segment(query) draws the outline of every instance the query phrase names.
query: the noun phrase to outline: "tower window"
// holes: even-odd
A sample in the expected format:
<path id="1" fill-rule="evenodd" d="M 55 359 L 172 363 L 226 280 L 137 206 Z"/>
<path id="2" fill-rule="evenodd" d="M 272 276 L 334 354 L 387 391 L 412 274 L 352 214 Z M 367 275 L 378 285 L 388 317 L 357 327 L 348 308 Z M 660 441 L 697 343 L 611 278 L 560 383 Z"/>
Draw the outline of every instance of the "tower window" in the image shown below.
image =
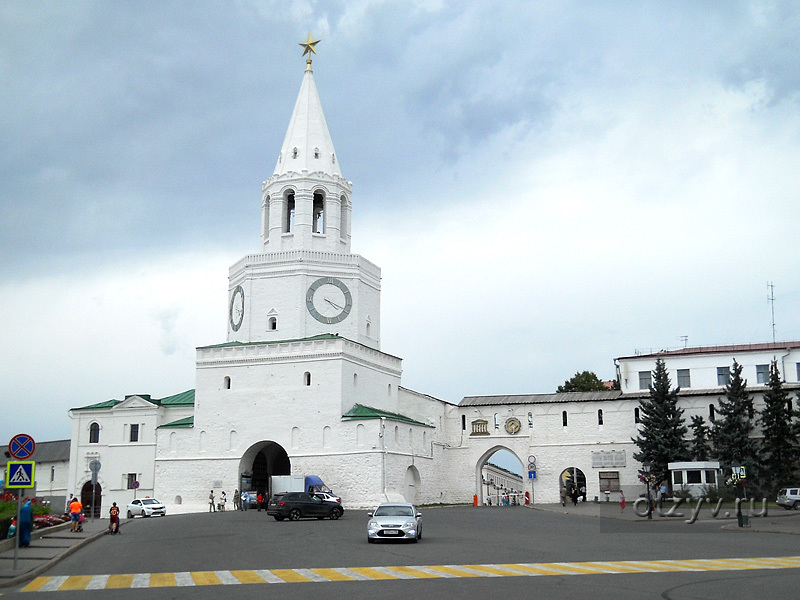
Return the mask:
<path id="1" fill-rule="evenodd" d="M 268 330 L 273 331 L 277 330 L 277 321 L 276 317 L 270 317 L 268 320 Z"/>
<path id="2" fill-rule="evenodd" d="M 602 409 L 599 409 L 597 412 L 598 425 L 603 425 L 604 423 L 603 413 Z"/>
<path id="3" fill-rule="evenodd" d="M 709 421 L 713 423 L 714 421 L 715 423 L 715 408 L 713 404 L 709 404 L 708 411 L 709 417 Z"/>
<path id="4" fill-rule="evenodd" d="M 634 421 L 636 424 L 640 423 L 640 410 L 638 407 L 634 409 Z"/>
<path id="5" fill-rule="evenodd" d="M 283 232 L 288 233 L 292 232 L 294 227 L 295 211 L 295 197 L 294 192 L 289 192 L 286 197 L 285 208 L 284 206 Z"/>
<path id="6" fill-rule="evenodd" d="M 324 197 L 321 193 L 314 193 L 313 200 L 313 233 L 325 233 L 324 203 L 325 205 Z"/>
<path id="7" fill-rule="evenodd" d="M 533 413 L 531 412 L 529 412 L 527 416 L 528 418 L 528 425 L 529 429 L 533 429 Z"/>
<path id="8" fill-rule="evenodd" d="M 295 147 L 294 146 L 292 153 L 292 158 L 295 159 L 298 157 L 298 149 Z"/>
<path id="9" fill-rule="evenodd" d="M 319 148 L 315 148 L 314 151 L 314 157 L 315 159 L 319 159 L 320 157 L 320 153 Z"/>
<path id="10" fill-rule="evenodd" d="M 89 443 L 95 443 L 93 444 L 99 443 L 99 432 L 100 428 L 98 423 L 94 422 L 90 424 L 89 433 Z"/>
<path id="11" fill-rule="evenodd" d="M 344 239 L 347 235 L 347 201 L 346 196 L 342 195 L 340 198 L 340 237 Z"/>
<path id="12" fill-rule="evenodd" d="M 562 426 L 564 426 L 564 427 L 568 426 L 568 416 L 567 411 L 562 411 Z"/>
<path id="13" fill-rule="evenodd" d="M 466 415 L 463 415 L 462 413 L 461 418 L 462 431 L 466 430 Z"/>
<path id="14" fill-rule="evenodd" d="M 499 415 L 498 413 L 494 413 L 494 429 L 499 429 Z"/>
<path id="15" fill-rule="evenodd" d="M 304 375 L 304 382 L 306 386 L 310 386 L 311 384 L 311 376 L 310 372 L 305 372 Z"/>
<path id="16" fill-rule="evenodd" d="M 224 377 L 223 385 L 224 389 L 228 390 L 231 389 L 231 379 L 228 375 Z"/>

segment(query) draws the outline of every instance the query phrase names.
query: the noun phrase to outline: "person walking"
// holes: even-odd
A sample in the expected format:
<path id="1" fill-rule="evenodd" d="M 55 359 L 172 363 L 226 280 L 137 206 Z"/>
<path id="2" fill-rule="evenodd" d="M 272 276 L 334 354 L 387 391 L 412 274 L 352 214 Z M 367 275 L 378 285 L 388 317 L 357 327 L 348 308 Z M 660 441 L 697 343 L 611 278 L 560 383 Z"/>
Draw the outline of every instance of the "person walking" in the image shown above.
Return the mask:
<path id="1" fill-rule="evenodd" d="M 241 494 L 240 498 L 241 502 L 241 510 L 246 511 L 248 510 L 249 506 L 250 497 L 248 493 L 246 491 L 242 491 Z"/>
<path id="2" fill-rule="evenodd" d="M 17 534 L 19 535 L 19 546 L 21 548 L 30 546 L 31 535 L 31 531 L 33 523 L 33 511 L 30 500 L 26 499 L 20 510 L 20 516 L 18 524 Z"/>
<path id="3" fill-rule="evenodd" d="M 215 499 L 213 489 L 210 491 L 209 498 L 209 512 L 216 512 Z"/>
<path id="4" fill-rule="evenodd" d="M 620 502 L 621 512 L 623 512 L 626 505 L 625 498 L 623 490 L 619 490 L 620 496 Z"/>
<path id="5" fill-rule="evenodd" d="M 240 492 L 239 494 L 238 488 L 236 488 L 233 496 L 233 500 L 234 510 L 236 511 L 240 510 L 241 502 Z"/>
<path id="6" fill-rule="evenodd" d="M 259 513 L 262 509 L 263 499 L 263 495 L 259 492 L 256 499 L 257 501 L 258 511 Z"/>
<path id="7" fill-rule="evenodd" d="M 225 507 L 227 499 L 225 491 L 221 491 L 220 504 L 220 508 L 221 512 L 223 512 L 227 509 Z"/>
<path id="8" fill-rule="evenodd" d="M 70 506 L 74 498 L 73 494 L 70 494 L 65 506 L 65 510 L 64 513 L 68 515 L 70 514 Z"/>
<path id="9" fill-rule="evenodd" d="M 109 511 L 110 517 L 109 534 L 119 534 L 119 518 L 120 510 L 115 501 Z"/>
<path id="10" fill-rule="evenodd" d="M 74 496 L 69 509 L 71 522 L 72 532 L 77 532 L 79 527 L 79 521 L 82 511 L 82 503 Z"/>
<path id="11" fill-rule="evenodd" d="M 565 506 L 566 499 L 567 495 L 567 489 L 565 485 L 560 486 L 560 499 L 562 507 Z"/>

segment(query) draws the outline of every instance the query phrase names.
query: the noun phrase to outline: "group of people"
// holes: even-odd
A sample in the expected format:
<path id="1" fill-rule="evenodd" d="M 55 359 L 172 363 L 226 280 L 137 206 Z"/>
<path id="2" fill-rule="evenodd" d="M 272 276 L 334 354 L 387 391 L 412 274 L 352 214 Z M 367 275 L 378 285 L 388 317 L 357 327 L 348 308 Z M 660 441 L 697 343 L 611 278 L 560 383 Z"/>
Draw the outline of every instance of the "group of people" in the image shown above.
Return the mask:
<path id="1" fill-rule="evenodd" d="M 234 510 L 241 510 L 246 511 L 254 499 L 259 510 L 266 509 L 264 496 L 260 493 L 253 495 L 255 493 L 244 491 L 240 492 L 236 488 L 233 495 L 233 504 Z M 213 488 L 209 494 L 209 512 L 226 511 L 227 496 L 225 491 L 221 491 L 219 499 L 217 502 Z"/>
<path id="2" fill-rule="evenodd" d="M 71 494 L 66 504 L 66 511 L 70 517 L 72 532 L 83 532 L 83 524 L 85 521 L 85 517 L 82 503 L 77 496 Z M 109 524 L 108 533 L 113 534 L 120 534 L 120 509 L 114 501 L 109 511 Z"/>
<path id="3" fill-rule="evenodd" d="M 580 489 L 574 484 L 569 481 L 567 484 L 561 487 L 560 493 L 562 506 L 565 506 L 567 498 L 572 499 L 573 505 L 577 506 L 579 500 L 585 502 L 587 498 L 587 491 L 584 484 Z"/>

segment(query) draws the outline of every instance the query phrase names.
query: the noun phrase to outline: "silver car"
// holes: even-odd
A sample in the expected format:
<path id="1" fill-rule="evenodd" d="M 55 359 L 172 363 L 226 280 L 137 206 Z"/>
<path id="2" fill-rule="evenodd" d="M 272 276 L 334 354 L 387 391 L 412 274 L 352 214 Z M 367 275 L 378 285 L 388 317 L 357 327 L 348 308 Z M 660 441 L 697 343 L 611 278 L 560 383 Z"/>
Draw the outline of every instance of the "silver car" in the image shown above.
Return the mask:
<path id="1" fill-rule="evenodd" d="M 413 544 L 422 538 L 422 530 L 421 515 L 411 503 L 382 503 L 374 511 L 368 513 L 369 519 L 367 533 L 367 542 L 372 543 L 378 540 L 410 540 Z"/>
<path id="2" fill-rule="evenodd" d="M 783 488 L 778 493 L 776 501 L 778 505 L 782 506 L 787 510 L 793 509 L 800 510 L 800 488 Z"/>

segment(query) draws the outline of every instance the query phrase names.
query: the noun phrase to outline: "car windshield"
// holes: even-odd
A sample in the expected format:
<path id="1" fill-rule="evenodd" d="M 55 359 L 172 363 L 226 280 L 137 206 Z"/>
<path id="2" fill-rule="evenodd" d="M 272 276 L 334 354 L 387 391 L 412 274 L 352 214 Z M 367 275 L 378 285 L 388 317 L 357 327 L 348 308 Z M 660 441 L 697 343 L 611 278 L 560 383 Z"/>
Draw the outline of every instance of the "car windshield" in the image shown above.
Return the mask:
<path id="1" fill-rule="evenodd" d="M 155 499 L 145 499 L 141 502 L 143 502 L 143 504 L 149 504 L 147 505 L 154 504 L 161 504 Z"/>
<path id="2" fill-rule="evenodd" d="M 374 516 L 412 516 L 414 515 L 412 507 L 402 506 L 381 506 L 376 509 Z"/>

